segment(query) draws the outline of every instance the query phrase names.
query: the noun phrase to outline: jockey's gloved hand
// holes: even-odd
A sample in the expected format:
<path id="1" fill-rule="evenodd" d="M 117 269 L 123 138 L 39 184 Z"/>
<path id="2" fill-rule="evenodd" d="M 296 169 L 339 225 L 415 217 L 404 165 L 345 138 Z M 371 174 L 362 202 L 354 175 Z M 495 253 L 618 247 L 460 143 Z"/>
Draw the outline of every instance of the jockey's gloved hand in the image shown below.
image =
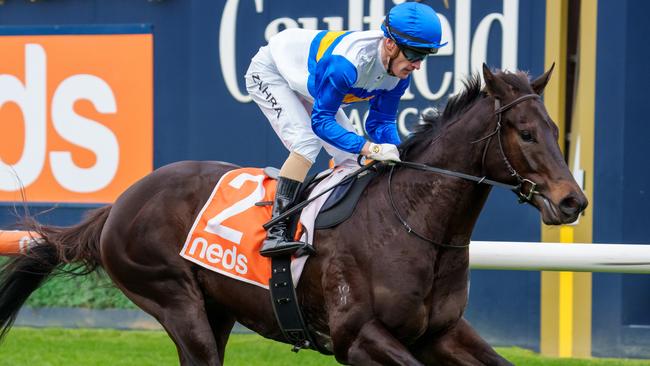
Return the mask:
<path id="1" fill-rule="evenodd" d="M 380 144 L 370 143 L 368 150 L 369 152 L 366 156 L 367 158 L 380 161 L 401 161 L 399 156 L 399 152 L 396 145 L 386 143 Z"/>

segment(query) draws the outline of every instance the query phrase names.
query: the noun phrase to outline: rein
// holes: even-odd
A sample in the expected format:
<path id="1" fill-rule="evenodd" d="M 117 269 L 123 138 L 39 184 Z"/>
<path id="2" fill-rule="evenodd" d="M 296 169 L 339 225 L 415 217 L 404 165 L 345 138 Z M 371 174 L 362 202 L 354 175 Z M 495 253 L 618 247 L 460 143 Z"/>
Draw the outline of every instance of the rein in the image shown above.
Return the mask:
<path id="1" fill-rule="evenodd" d="M 395 166 L 397 165 L 416 170 L 431 172 L 437 173 L 460 178 L 475 182 L 478 184 L 485 184 L 510 190 L 519 196 L 519 203 L 523 203 L 530 202 L 533 196 L 540 193 L 535 190 L 537 184 L 531 180 L 522 177 L 512 166 L 505 154 L 501 140 L 502 114 L 509 109 L 522 102 L 529 99 L 540 99 L 540 96 L 536 94 L 526 94 L 503 106 L 500 105 L 500 100 L 495 97 L 495 110 L 494 114 L 498 117 L 495 130 L 486 136 L 477 140 L 472 142 L 472 144 L 487 140 L 485 148 L 482 155 L 481 169 L 483 172 L 486 155 L 493 136 L 497 136 L 499 146 L 499 150 L 506 167 L 512 176 L 517 177 L 518 185 L 512 185 L 488 179 L 485 175 L 480 177 L 435 167 L 420 163 L 404 161 L 394 162 L 389 173 L 388 180 L 388 192 L 389 200 L 395 215 L 408 232 L 425 241 L 441 247 L 450 248 L 465 248 L 469 247 L 469 242 L 464 245 L 455 245 L 439 243 L 422 235 L 413 229 L 406 221 L 399 212 L 394 201 L 391 188 L 392 178 Z M 525 191 L 528 186 L 528 192 Z"/>

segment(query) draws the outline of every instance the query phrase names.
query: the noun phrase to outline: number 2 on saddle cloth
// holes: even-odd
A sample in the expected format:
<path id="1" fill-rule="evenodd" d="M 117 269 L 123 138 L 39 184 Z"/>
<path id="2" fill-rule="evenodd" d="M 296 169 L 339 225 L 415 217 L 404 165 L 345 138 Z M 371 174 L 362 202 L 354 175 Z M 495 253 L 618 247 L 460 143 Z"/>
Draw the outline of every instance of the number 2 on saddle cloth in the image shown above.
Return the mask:
<path id="1" fill-rule="evenodd" d="M 179 254 L 183 257 L 206 268 L 227 276 L 268 289 L 271 273 L 271 259 L 259 256 L 259 249 L 267 234 L 262 225 L 270 220 L 273 208 L 269 205 L 259 205 L 260 202 L 273 202 L 277 182 L 268 176 L 259 168 L 242 168 L 228 172 L 219 180 L 210 197 L 196 219 Z M 296 231 L 296 239 L 300 238 L 302 232 L 300 224 Z"/>

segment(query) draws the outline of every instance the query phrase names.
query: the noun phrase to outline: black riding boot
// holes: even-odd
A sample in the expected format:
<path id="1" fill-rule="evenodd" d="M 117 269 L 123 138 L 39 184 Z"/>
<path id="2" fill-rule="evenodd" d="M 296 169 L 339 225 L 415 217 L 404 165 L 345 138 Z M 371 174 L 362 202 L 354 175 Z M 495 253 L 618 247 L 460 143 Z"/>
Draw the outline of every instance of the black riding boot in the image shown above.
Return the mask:
<path id="1" fill-rule="evenodd" d="M 291 255 L 298 250 L 309 245 L 302 242 L 298 242 L 288 237 L 290 231 L 288 226 L 292 217 L 286 217 L 269 228 L 266 240 L 263 243 L 260 254 L 266 257 L 272 257 L 284 255 Z M 279 176 L 272 213 L 272 218 L 275 218 L 285 212 L 294 204 L 301 182 Z"/>

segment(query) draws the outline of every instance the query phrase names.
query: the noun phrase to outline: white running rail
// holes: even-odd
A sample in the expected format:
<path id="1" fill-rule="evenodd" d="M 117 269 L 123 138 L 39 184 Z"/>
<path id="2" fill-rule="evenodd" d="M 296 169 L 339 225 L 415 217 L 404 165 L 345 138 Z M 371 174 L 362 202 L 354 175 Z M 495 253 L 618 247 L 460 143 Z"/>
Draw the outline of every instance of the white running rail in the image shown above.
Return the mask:
<path id="1" fill-rule="evenodd" d="M 472 241 L 470 247 L 470 268 L 475 269 L 507 270 L 556 271 L 587 272 L 640 273 L 650 273 L 650 244 L 602 244 L 519 242 Z M 16 231 L 0 231 L 0 255 L 15 255 L 26 250 L 36 240 L 26 232 Z"/>
<path id="2" fill-rule="evenodd" d="M 650 244 L 598 244 L 564 243 L 516 242 L 472 241 L 470 247 L 470 268 L 475 269 L 551 271 L 594 272 L 635 273 L 650 273 Z"/>

